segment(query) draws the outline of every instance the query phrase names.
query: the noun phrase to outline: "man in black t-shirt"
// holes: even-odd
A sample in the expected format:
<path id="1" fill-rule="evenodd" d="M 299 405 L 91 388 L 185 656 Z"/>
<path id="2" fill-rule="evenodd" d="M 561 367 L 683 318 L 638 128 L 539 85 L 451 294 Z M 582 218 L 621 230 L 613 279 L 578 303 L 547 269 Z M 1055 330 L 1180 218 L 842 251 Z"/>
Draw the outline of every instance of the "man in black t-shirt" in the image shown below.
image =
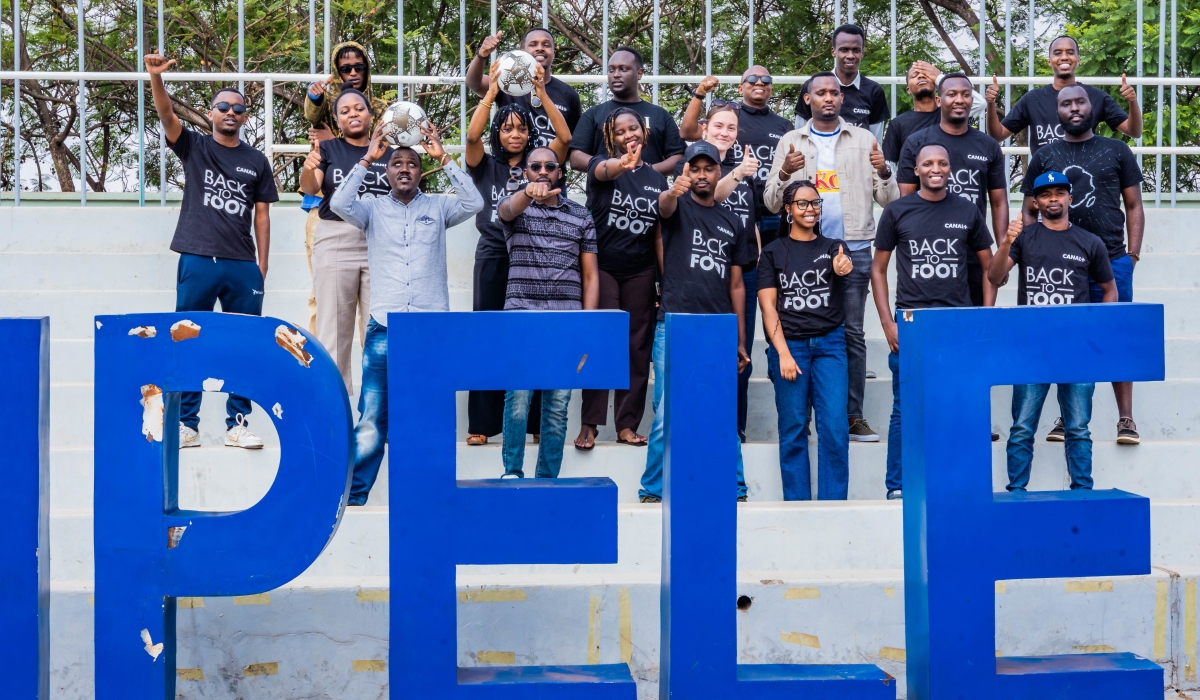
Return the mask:
<path id="1" fill-rule="evenodd" d="M 221 88 L 214 95 L 208 116 L 214 132 L 211 138 L 183 128 L 161 76 L 176 62 L 154 53 L 144 58 L 150 78 L 154 102 L 168 144 L 183 163 L 185 178 L 183 199 L 171 249 L 180 254 L 178 274 L 176 311 L 213 311 L 219 298 L 223 312 L 261 315 L 270 243 L 269 204 L 279 200 L 269 160 L 262 153 L 241 141 L 238 134 L 247 120 L 244 96 L 232 88 Z M 252 412 L 250 399 L 229 394 L 224 445 L 255 449 L 263 447 L 263 441 L 247 429 L 246 417 Z M 197 446 L 201 392 L 181 392 L 179 447 Z"/>
<path id="2" fill-rule="evenodd" d="M 641 114 L 647 133 L 641 157 L 659 173 L 668 176 L 672 174 L 686 147 L 672 115 L 661 107 L 640 98 L 640 80 L 643 74 L 643 60 L 641 54 L 630 46 L 620 46 L 610 57 L 607 70 L 608 87 L 613 98 L 587 110 L 574 130 L 571 145 L 570 162 L 573 170 L 585 171 L 594 156 L 619 157 L 620 154 L 608 153 L 605 143 L 603 128 L 607 116 L 618 107 L 627 107 Z"/>
<path id="3" fill-rule="evenodd" d="M 662 282 L 662 295 L 652 349 L 655 380 L 652 403 L 655 412 L 648 445 L 647 462 L 639 493 L 642 502 L 661 502 L 664 455 L 664 425 L 661 405 L 665 372 L 665 313 L 711 314 L 733 314 L 737 315 L 738 341 L 737 372 L 741 372 L 749 362 L 743 319 L 745 305 L 742 267 L 756 261 L 757 246 L 739 217 L 715 203 L 714 192 L 721 175 L 720 156 L 716 147 L 705 141 L 697 141 L 689 146 L 684 156 L 684 169 L 671 188 L 659 194 Z M 738 501 L 747 499 L 740 443 L 737 439 L 735 427 L 731 425 L 731 439 L 738 441 Z"/>
<path id="4" fill-rule="evenodd" d="M 916 156 L 925 145 L 935 143 L 944 146 L 949 155 L 951 168 L 946 190 L 971 202 L 986 216 L 990 208 L 993 230 L 1004 230 L 1009 219 L 1009 198 L 1003 152 L 993 139 L 968 125 L 974 94 L 969 80 L 963 73 L 950 73 L 943 78 L 939 87 L 941 117 L 938 124 L 915 134 L 907 140 L 902 150 L 897 175 L 901 196 L 918 190 L 918 178 L 914 171 Z M 969 260 L 968 276 L 972 302 L 977 306 L 985 305 L 989 300 L 983 280 L 984 274 L 979 266 Z"/>
<path id="5" fill-rule="evenodd" d="M 1001 286 L 1014 265 L 1020 265 L 1018 305 L 1042 306 L 1087 303 L 1091 301 L 1090 280 L 1102 287 L 1102 302 L 1117 302 L 1117 290 L 1105 245 L 1097 236 L 1072 222 L 1068 214 L 1071 207 L 1073 186 L 1064 173 L 1047 170 L 1038 176 L 1030 188 L 1041 220 L 1025 224 L 1019 220 L 1012 221 L 989 270 L 989 280 Z M 1094 383 L 1059 384 L 1057 388 L 1067 463 L 1072 489 L 1091 489 L 1092 443 L 1088 427 L 1091 418 Z M 1050 384 L 1027 384 L 1013 386 L 1012 408 L 1013 424 L 1007 446 L 1008 491 L 1024 491 L 1028 484 L 1033 456 L 1035 433 Z M 1086 102 L 1087 94 L 1078 89 L 1079 97 Z"/>
<path id="6" fill-rule="evenodd" d="M 1033 185 L 1044 172 L 1057 171 L 1066 175 L 1072 187 L 1071 220 L 1079 226 L 1099 236 L 1106 246 L 1120 302 L 1133 302 L 1133 276 L 1135 264 L 1139 260 L 1145 221 L 1141 190 L 1143 179 L 1141 170 L 1131 150 L 1124 142 L 1095 135 L 1092 129 L 1092 102 L 1082 85 L 1067 85 L 1058 94 L 1058 115 L 1064 138 L 1053 142 L 1031 157 L 1022 188 L 1024 195 L 1023 219 L 1027 225 L 1036 222 L 1039 210 L 1033 195 Z M 1132 383 L 1120 382 L 1113 384 L 1119 415 L 1117 438 L 1119 444 L 1138 444 L 1140 440 L 1132 414 Z M 1062 424 L 1057 424 L 1046 439 L 1060 442 L 1063 438 Z M 1092 284 L 1091 302 L 1098 303 L 1104 293 L 1098 284 Z"/>
<path id="7" fill-rule="evenodd" d="M 837 77 L 843 96 L 843 104 L 839 115 L 851 125 L 870 130 L 878 142 L 883 142 L 885 134 L 885 123 L 891 114 L 882 86 L 862 75 L 858 68 L 864 54 L 865 34 L 861 28 L 853 24 L 845 24 L 834 30 L 832 54 L 834 58 L 834 72 Z M 795 127 L 799 129 L 812 119 L 811 107 L 803 100 L 808 91 L 811 79 L 803 84 L 795 110 Z"/>
<path id="8" fill-rule="evenodd" d="M 892 373 L 893 403 L 888 436 L 886 485 L 888 499 L 901 498 L 902 480 L 901 447 L 900 373 L 898 331 L 888 296 L 887 268 L 893 251 L 897 251 L 897 287 L 895 305 L 897 310 L 973 306 L 967 278 L 967 259 L 976 258 L 984 270 L 990 265 L 992 239 L 987 230 L 985 218 L 978 207 L 948 191 L 952 181 L 951 155 L 945 145 L 930 142 L 915 154 L 915 172 L 920 184 L 920 190 L 889 203 L 879 221 L 871 272 L 871 283 L 873 296 L 889 348 L 889 367 Z M 994 289 L 986 283 L 988 299 L 994 298 Z"/>
<path id="9" fill-rule="evenodd" d="M 1028 143 L 1032 155 L 1048 144 L 1065 137 L 1057 115 L 1057 94 L 1064 86 L 1076 84 L 1076 71 L 1080 62 L 1078 44 L 1070 36 L 1059 36 L 1050 43 L 1048 59 L 1054 76 L 1051 84 L 1031 90 L 1018 100 L 1009 112 L 1001 119 L 997 105 L 1001 87 L 995 77 L 985 93 L 988 103 L 987 132 L 998 141 L 1002 141 L 1030 127 Z M 1129 105 L 1128 115 L 1107 92 L 1085 85 L 1091 103 L 1093 120 L 1088 127 L 1093 128 L 1102 121 L 1115 131 L 1119 131 L 1133 138 L 1139 138 L 1142 134 L 1143 120 L 1135 89 L 1127 83 L 1123 73 L 1120 93 Z"/>
<path id="10" fill-rule="evenodd" d="M 890 121 L 882 145 L 882 149 L 886 160 L 894 166 L 898 165 L 902 149 L 908 137 L 940 122 L 940 114 L 937 96 L 937 92 L 942 80 L 948 76 L 935 66 L 924 61 L 914 61 L 906 76 L 906 91 L 913 96 L 913 109 L 900 114 Z M 985 101 L 977 95 L 972 98 L 970 117 L 974 118 L 982 116 L 986 110 Z"/>
<path id="11" fill-rule="evenodd" d="M 552 75 L 552 64 L 556 56 L 554 35 L 547 29 L 536 27 L 528 30 L 522 38 L 521 49 L 534 57 L 543 68 L 546 92 L 565 119 L 569 128 L 573 133 L 580 120 L 582 111 L 580 99 L 577 91 L 562 80 L 554 79 Z M 539 134 L 534 147 L 545 147 L 555 140 L 556 132 L 539 99 L 533 93 L 515 98 L 502 91 L 496 97 L 496 108 L 512 103 L 523 104 L 532 114 Z M 491 79 L 486 66 L 488 57 L 497 49 L 503 32 L 499 31 L 494 35 L 486 37 L 468 67 L 466 82 L 469 88 L 480 97 L 487 95 Z"/>

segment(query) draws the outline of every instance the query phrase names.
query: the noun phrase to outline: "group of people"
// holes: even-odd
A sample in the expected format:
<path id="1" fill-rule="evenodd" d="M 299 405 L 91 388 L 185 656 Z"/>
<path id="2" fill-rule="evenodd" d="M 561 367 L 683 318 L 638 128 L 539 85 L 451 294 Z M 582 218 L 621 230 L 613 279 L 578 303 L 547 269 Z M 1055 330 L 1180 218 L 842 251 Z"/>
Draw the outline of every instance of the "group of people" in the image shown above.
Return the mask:
<path id="1" fill-rule="evenodd" d="M 314 146 L 302 168 L 316 311 L 310 323 L 351 387 L 350 360 L 356 319 L 365 334 L 351 505 L 364 505 L 381 463 L 387 431 L 387 313 L 449 310 L 445 230 L 474 216 L 479 235 L 473 277 L 475 310 L 621 309 L 629 314 L 630 388 L 616 391 L 612 409 L 618 442 L 648 448 L 639 499 L 661 501 L 663 460 L 662 381 L 654 382 L 650 435 L 639 435 L 651 373 L 663 377 L 666 313 L 731 314 L 737 316 L 738 436 L 744 442 L 753 344 L 759 313 L 778 416 L 780 461 L 785 500 L 810 499 L 810 422 L 817 435 L 817 498 L 847 498 L 850 441 L 879 441 L 863 414 L 867 361 L 864 323 L 868 294 L 874 301 L 888 345 L 894 399 L 888 432 L 886 498 L 902 498 L 900 367 L 895 313 L 920 308 L 990 306 L 1018 265 L 1018 305 L 1129 301 L 1144 228 L 1140 168 L 1126 143 L 1093 133 L 1099 122 L 1135 138 L 1143 128 L 1134 90 L 1122 83 L 1125 111 L 1106 92 L 1077 83 L 1078 45 L 1063 35 L 1049 45 L 1054 83 L 1028 92 L 1002 116 L 995 82 L 980 96 L 966 76 L 917 61 L 906 74 L 914 108 L 892 119 L 882 88 L 858 72 L 866 37 L 858 26 L 844 25 L 833 33 L 834 70 L 816 73 L 804 84 L 793 122 L 772 112 L 773 76 L 757 65 L 742 74 L 736 102 L 714 97 L 720 81 L 708 76 L 697 85 L 678 125 L 670 112 L 641 98 L 642 56 L 632 47 L 618 47 L 606 65 L 610 99 L 583 112 L 577 91 L 552 75 L 556 38 L 547 29 L 530 29 L 518 45 L 537 59 L 532 93 L 514 98 L 499 89 L 499 63 L 486 64 L 504 37 L 485 37 L 467 71 L 466 84 L 481 98 L 465 137 L 461 169 L 445 152 L 432 125 L 424 126 L 424 150 L 453 184 L 450 195 L 422 192 L 422 157 L 412 148 L 388 147 L 364 47 L 349 42 L 335 48 L 333 74 L 308 88 L 304 103 Z M 214 95 L 211 139 L 181 126 L 159 75 L 174 62 L 154 54 L 146 58 L 158 111 L 171 147 L 185 164 L 185 199 L 172 249 L 181 253 L 178 310 L 211 309 L 219 297 L 223 310 L 260 314 L 269 240 L 268 203 L 277 199 L 269 162 L 236 137 L 245 119 L 244 97 L 227 88 Z M 504 478 L 522 478 L 527 434 L 539 442 L 536 477 L 557 477 L 565 445 L 571 390 L 471 391 L 467 444 L 480 445 L 501 434 Z M 1091 488 L 1091 383 L 1058 386 L 1060 418 L 1045 439 L 1064 442 L 1073 488 Z M 1046 385 L 1014 386 L 1008 454 L 1009 490 L 1026 488 Z M 1000 142 L 1025 130 L 1031 150 L 1020 217 L 1010 220 L 1007 172 Z M 576 450 L 591 450 L 608 419 L 609 391 L 583 391 Z M 226 445 L 262 446 L 245 422 L 250 402 L 231 395 Z M 1113 384 L 1119 412 L 1118 443 L 1137 444 L 1130 384 Z M 184 397 L 180 446 L 198 445 L 194 405 Z M 586 204 L 567 197 L 567 169 L 586 173 Z M 887 274 L 895 252 L 897 282 L 893 306 Z M 737 499 L 747 497 L 739 449 Z"/>

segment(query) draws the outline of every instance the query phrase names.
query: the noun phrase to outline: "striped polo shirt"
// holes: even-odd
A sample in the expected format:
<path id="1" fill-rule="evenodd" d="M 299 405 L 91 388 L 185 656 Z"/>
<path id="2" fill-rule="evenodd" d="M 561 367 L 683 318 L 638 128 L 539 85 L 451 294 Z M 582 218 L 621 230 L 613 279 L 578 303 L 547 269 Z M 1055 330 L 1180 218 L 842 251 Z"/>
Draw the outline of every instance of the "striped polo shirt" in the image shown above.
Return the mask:
<path id="1" fill-rule="evenodd" d="M 534 200 L 519 217 L 504 224 L 506 243 L 509 255 L 509 272 L 504 309 L 561 310 L 582 310 L 581 253 L 597 253 L 596 229 L 587 208 L 560 194 L 558 206 L 547 206 Z"/>

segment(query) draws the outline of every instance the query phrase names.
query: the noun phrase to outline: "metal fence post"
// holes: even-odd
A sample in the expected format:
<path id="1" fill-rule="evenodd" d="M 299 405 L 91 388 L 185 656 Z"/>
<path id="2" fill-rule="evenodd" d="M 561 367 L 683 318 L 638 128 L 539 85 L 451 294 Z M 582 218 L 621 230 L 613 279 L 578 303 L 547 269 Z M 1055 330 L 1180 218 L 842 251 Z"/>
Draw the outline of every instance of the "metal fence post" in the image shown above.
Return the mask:
<path id="1" fill-rule="evenodd" d="M 159 133 L 159 166 L 160 182 L 159 186 L 160 196 L 160 206 L 165 207 L 167 202 L 166 189 L 166 179 L 167 175 L 166 162 L 166 140 L 164 131 L 160 126 Z M 165 55 L 165 20 L 163 0 L 158 0 L 158 53 Z"/>
<path id="2" fill-rule="evenodd" d="M 602 59 L 601 74 L 606 76 L 607 70 L 607 65 L 609 58 L 609 8 L 610 0 L 601 0 L 603 4 L 602 15 Z M 598 90 L 598 97 L 600 101 L 605 101 L 608 97 L 608 92 L 607 83 L 604 83 L 602 87 Z M 657 40 L 658 31 L 656 27 L 655 35 Z M 657 64 L 655 67 L 655 73 L 657 76 Z"/>
<path id="3" fill-rule="evenodd" d="M 653 7 L 653 45 L 652 68 L 655 76 L 659 76 L 660 64 L 660 34 L 661 0 L 654 0 Z M 659 104 L 660 86 L 657 80 L 653 83 L 652 90 L 652 100 L 654 104 Z M 607 64 L 607 22 L 605 25 L 605 64 Z M 602 75 L 607 69 L 606 65 L 602 67 Z M 608 0 L 604 0 L 606 8 Z"/>
<path id="4" fill-rule="evenodd" d="M 309 72 L 314 75 L 317 71 L 316 64 L 316 46 L 315 29 L 316 21 L 315 14 L 316 10 L 315 5 L 315 0 L 309 0 L 308 26 L 309 46 Z"/>
<path id="5" fill-rule="evenodd" d="M 80 175 L 80 206 L 87 206 L 87 117 L 86 82 L 81 79 L 78 85 L 78 112 L 80 149 L 79 153 Z M 77 0 L 77 37 L 78 53 L 77 57 L 78 69 L 82 74 L 85 70 L 85 33 L 84 0 Z"/>
<path id="6" fill-rule="evenodd" d="M 21 83 L 20 79 L 14 79 L 14 110 L 13 117 L 14 139 L 13 145 L 14 151 L 14 174 L 15 178 L 14 193 L 14 206 L 20 206 L 21 202 L 21 128 L 22 124 L 21 113 Z M 21 0 L 13 0 L 14 70 L 21 70 L 22 66 L 21 59 Z"/>
<path id="7" fill-rule="evenodd" d="M 896 50 L 897 36 L 897 13 L 896 0 L 891 0 L 889 13 L 890 29 L 890 72 L 893 79 L 897 77 L 897 54 Z M 894 81 L 890 87 L 891 98 L 890 102 L 891 108 L 891 116 L 894 120 L 897 114 L 897 85 Z"/>
<path id="8" fill-rule="evenodd" d="M 1177 78 L 1177 0 L 1171 0 L 1171 79 Z M 1171 108 L 1171 148 L 1177 147 L 1177 85 L 1173 83 L 1170 88 Z M 1171 198 L 1171 208 L 1177 207 L 1177 155 L 1173 153 L 1170 156 Z"/>
<path id="9" fill-rule="evenodd" d="M 265 126 L 264 151 L 267 156 L 272 177 L 274 177 L 274 153 L 273 155 L 274 141 L 273 80 L 269 79 L 265 79 L 263 84 L 264 94 L 264 120 Z"/>
<path id="10" fill-rule="evenodd" d="M 459 53 L 460 75 L 464 78 L 460 86 L 460 102 L 459 106 L 460 116 L 460 143 L 465 149 L 467 126 L 467 90 L 465 79 L 467 67 L 466 54 L 466 31 L 467 17 L 466 0 L 460 0 L 459 5 L 460 14 L 459 31 Z"/>
<path id="11" fill-rule="evenodd" d="M 1165 0 L 1159 0 L 1159 16 L 1158 33 L 1159 37 L 1158 58 L 1158 78 L 1164 78 L 1166 7 Z M 1163 139 L 1163 99 L 1164 93 L 1163 86 L 1160 81 L 1156 91 L 1157 100 L 1156 113 L 1156 146 L 1161 148 Z M 1162 189 L 1161 183 L 1162 173 L 1162 153 L 1155 153 L 1155 207 L 1161 207 Z"/>
<path id="12" fill-rule="evenodd" d="M 754 0 L 748 0 L 748 60 L 747 69 L 755 64 L 754 59 Z"/>
<path id="13" fill-rule="evenodd" d="M 324 73 L 331 73 L 330 60 L 331 62 L 330 51 L 330 29 L 331 19 L 330 0 L 324 0 L 323 5 L 323 56 L 322 61 Z"/>
<path id="14" fill-rule="evenodd" d="M 145 207 L 145 106 L 144 81 L 139 79 L 137 83 L 138 97 L 138 172 L 139 194 L 139 207 Z M 137 56 L 137 68 L 140 74 L 144 69 L 144 0 L 137 0 L 137 19 L 136 26 L 137 38 L 136 42 Z"/>
<path id="15" fill-rule="evenodd" d="M 244 33 L 245 25 L 245 13 L 244 0 L 238 0 L 238 72 L 244 75 L 245 69 Z M 239 92 L 245 95 L 245 84 L 244 80 L 239 80 L 238 85 Z"/>

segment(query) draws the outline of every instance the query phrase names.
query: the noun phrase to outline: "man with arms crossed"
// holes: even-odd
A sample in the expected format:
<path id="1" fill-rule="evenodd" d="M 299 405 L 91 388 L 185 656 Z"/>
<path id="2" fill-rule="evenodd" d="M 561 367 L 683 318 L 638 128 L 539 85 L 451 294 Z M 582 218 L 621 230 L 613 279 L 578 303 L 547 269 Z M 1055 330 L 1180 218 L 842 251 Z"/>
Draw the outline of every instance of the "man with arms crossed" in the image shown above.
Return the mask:
<path id="1" fill-rule="evenodd" d="M 212 137 L 184 128 L 175 113 L 162 76 L 176 61 L 153 53 L 143 59 L 150 75 L 153 99 L 168 145 L 183 163 L 185 178 L 183 199 L 171 249 L 181 254 L 178 266 L 176 311 L 213 311 L 219 299 L 223 312 L 261 316 L 270 245 L 270 203 L 279 200 L 269 160 L 260 151 L 240 141 L 240 132 L 247 118 L 244 96 L 233 88 L 221 88 L 214 94 L 208 117 L 213 125 Z M 230 393 L 227 402 L 225 446 L 261 449 L 264 441 L 248 430 L 246 418 L 251 412 L 251 400 Z M 181 392 L 179 447 L 200 446 L 198 429 L 201 392 Z"/>

